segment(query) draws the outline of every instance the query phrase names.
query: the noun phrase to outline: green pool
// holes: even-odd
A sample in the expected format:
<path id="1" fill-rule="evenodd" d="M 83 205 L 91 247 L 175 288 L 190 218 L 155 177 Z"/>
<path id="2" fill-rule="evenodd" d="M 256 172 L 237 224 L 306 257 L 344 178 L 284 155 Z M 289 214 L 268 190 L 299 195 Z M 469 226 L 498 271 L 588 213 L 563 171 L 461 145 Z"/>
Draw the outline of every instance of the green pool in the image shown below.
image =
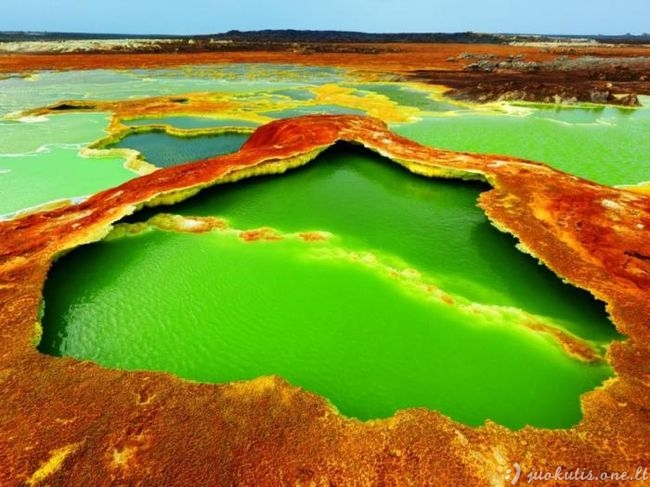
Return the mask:
<path id="1" fill-rule="evenodd" d="M 245 242 L 235 230 L 193 234 L 164 231 L 154 228 L 79 249 L 57 262 L 46 284 L 43 351 L 89 359 L 111 367 L 168 371 L 193 380 L 219 382 L 248 379 L 273 373 L 327 398 L 344 414 L 363 419 L 388 417 L 401 408 L 420 406 L 439 410 L 471 425 L 490 419 L 515 428 L 528 424 L 547 427 L 567 427 L 580 420 L 579 395 L 599 385 L 612 371 L 604 364 L 586 364 L 566 355 L 554 341 L 521 325 L 533 317 L 567 330 L 601 347 L 617 336 L 599 304 L 586 294 L 567 286 L 514 248 L 513 240 L 491 228 L 474 202 L 483 187 L 430 180 L 411 174 L 370 153 L 343 145 L 324 154 L 308 167 L 283 175 L 216 187 L 168 211 L 189 216 L 227 217 L 233 229 L 271 227 L 286 238 L 276 241 Z M 305 242 L 295 235 L 306 231 L 329 232 L 332 236 L 325 241 Z M 149 218 L 154 211 L 130 220 Z"/>

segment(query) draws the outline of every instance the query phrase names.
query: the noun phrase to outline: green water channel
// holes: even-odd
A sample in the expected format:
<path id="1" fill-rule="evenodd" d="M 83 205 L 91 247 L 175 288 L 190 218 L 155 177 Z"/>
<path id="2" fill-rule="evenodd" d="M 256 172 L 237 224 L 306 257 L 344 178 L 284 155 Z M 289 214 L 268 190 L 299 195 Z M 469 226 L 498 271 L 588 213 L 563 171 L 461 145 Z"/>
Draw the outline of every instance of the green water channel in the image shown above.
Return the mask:
<path id="1" fill-rule="evenodd" d="M 584 293 L 568 286 L 515 249 L 511 238 L 492 229 L 474 203 L 483 186 L 425 179 L 409 173 L 372 154 L 345 146 L 330 150 L 307 167 L 286 174 L 218 186 L 167 210 L 182 215 L 226 216 L 234 228 L 249 229 L 269 225 L 281 232 L 327 231 L 335 235 L 327 242 L 304 242 L 294 237 L 275 242 L 245 242 L 230 231 L 195 235 L 155 230 L 82 247 L 58 260 L 46 283 L 41 351 L 93 360 L 110 367 L 168 371 L 183 377 L 214 383 L 278 374 L 294 384 L 327 397 L 344 414 L 363 419 L 388 417 L 400 408 L 421 406 L 441 411 L 464 423 L 476 425 L 487 419 L 515 428 L 528 424 L 546 427 L 568 427 L 580 420 L 579 395 L 598 386 L 612 372 L 607 366 L 582 363 L 566 355 L 552 339 L 524 328 L 516 309 L 472 307 L 471 301 L 518 306 L 544 317 L 599 345 L 617 337 L 599 304 Z M 457 295 L 453 305 L 433 298 L 416 284 L 434 284 Z M 391 269 L 408 278 L 391 278 Z"/>

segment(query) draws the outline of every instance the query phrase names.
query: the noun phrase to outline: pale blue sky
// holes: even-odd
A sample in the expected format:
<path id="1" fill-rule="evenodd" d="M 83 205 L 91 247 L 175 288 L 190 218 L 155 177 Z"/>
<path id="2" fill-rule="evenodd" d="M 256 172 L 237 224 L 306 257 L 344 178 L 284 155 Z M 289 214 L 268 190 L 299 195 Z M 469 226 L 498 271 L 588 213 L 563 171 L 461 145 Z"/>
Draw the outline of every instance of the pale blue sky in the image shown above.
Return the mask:
<path id="1" fill-rule="evenodd" d="M 4 0 L 0 0 L 0 30 L 13 30 L 161 34 L 202 34 L 223 32 L 234 29 L 243 30 L 276 29 L 350 30 L 368 32 L 460 32 L 464 31 L 566 34 L 637 34 L 650 31 L 650 0 L 485 0 Z"/>

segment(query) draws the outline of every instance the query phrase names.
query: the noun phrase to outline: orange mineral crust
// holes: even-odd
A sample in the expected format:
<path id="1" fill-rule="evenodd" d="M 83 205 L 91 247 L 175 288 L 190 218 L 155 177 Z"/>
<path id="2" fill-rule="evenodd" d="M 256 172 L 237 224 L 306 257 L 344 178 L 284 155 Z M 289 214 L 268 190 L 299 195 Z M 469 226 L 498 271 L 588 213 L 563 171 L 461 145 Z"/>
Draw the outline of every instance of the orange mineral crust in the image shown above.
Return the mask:
<path id="1" fill-rule="evenodd" d="M 87 52 L 56 52 L 56 45 L 39 52 L 0 52 L 0 74 L 30 73 L 41 70 L 134 69 L 239 63 L 264 63 L 318 66 L 337 66 L 355 71 L 357 75 L 370 79 L 390 77 L 424 82 L 449 88 L 448 96 L 465 101 L 486 102 L 503 100 L 554 103 L 588 102 L 621 105 L 639 105 L 638 94 L 650 94 L 650 46 L 588 43 L 559 44 L 551 42 L 508 44 L 470 43 L 420 43 L 404 42 L 382 43 L 320 43 L 316 42 L 239 44 L 235 42 L 225 50 L 215 50 L 214 46 L 187 52 L 172 43 L 157 44 L 157 52 L 95 51 L 91 43 L 86 46 Z"/>
<path id="2" fill-rule="evenodd" d="M 441 68 L 449 67 L 448 57 L 464 53 L 507 55 L 514 51 L 525 54 L 536 60 L 550 60 L 555 56 L 546 49 L 536 47 L 478 44 L 445 44 L 391 43 L 387 44 L 357 44 L 343 45 L 351 51 L 343 54 L 338 52 L 313 53 L 309 54 L 287 50 L 277 51 L 261 50 L 235 50 L 228 52 L 177 53 L 173 52 L 145 53 L 118 52 L 112 53 L 8 53 L 0 55 L 0 72 L 12 73 L 46 69 L 95 69 L 110 68 L 123 69 L 188 65 L 193 64 L 237 63 L 291 63 L 315 65 L 340 66 L 376 70 L 382 72 L 389 70 L 405 70 L 435 67 Z M 640 47 L 626 47 L 615 49 L 624 55 L 642 55 L 647 51 Z M 590 53 L 602 55 L 610 54 L 612 49 L 591 48 Z M 355 52 L 360 48 L 376 48 L 377 54 L 371 54 Z"/>
<path id="3" fill-rule="evenodd" d="M 456 65 L 450 58 L 464 55 L 506 57 L 516 54 L 524 55 L 526 59 L 539 62 L 555 60 L 557 56 L 576 58 L 581 56 L 612 57 L 622 57 L 626 58 L 647 56 L 650 47 L 646 45 L 576 45 L 566 46 L 553 44 L 536 46 L 530 45 L 447 43 L 421 43 L 401 42 L 397 43 L 350 43 L 336 44 L 334 49 L 328 44 L 324 44 L 326 52 L 312 52 L 299 47 L 279 48 L 274 51 L 268 50 L 272 45 L 259 46 L 255 49 L 233 47 L 231 51 L 201 52 L 165 52 L 165 45 L 161 46 L 160 52 L 153 53 L 115 52 L 79 52 L 1 53 L 0 58 L 0 72 L 12 73 L 48 69 L 66 70 L 100 69 L 107 68 L 124 69 L 204 64 L 237 63 L 289 63 L 348 67 L 381 71 L 409 71 L 415 69 L 454 69 Z M 320 45 L 311 43 L 307 47 L 316 47 Z"/>
<path id="4" fill-rule="evenodd" d="M 650 315 L 650 197 L 591 183 L 540 164 L 512 158 L 445 151 L 425 147 L 391 133 L 382 121 L 366 117 L 321 115 L 282 120 L 260 127 L 238 153 L 159 170 L 98 194 L 81 203 L 29 215 L 0 223 L 0 341 L 0 380 L 4 394 L 0 409 L 0 485 L 331 485 L 509 485 L 505 471 L 518 461 L 523 472 L 585 469 L 595 472 L 631 472 L 650 464 L 650 336 L 648 330 Z M 407 409 L 388 419 L 363 422 L 341 416 L 326 400 L 271 376 L 232 384 L 207 385 L 182 380 L 168 374 L 108 370 L 92 363 L 41 355 L 36 349 L 41 291 L 51 260 L 61 252 L 103 238 L 114 223 L 143 205 L 176 201 L 204 187 L 224 181 L 284 170 L 304 163 L 339 140 L 361 145 L 426 176 L 484 180 L 494 188 L 481 194 L 479 203 L 495 226 L 516 236 L 524 249 L 563 278 L 603 299 L 616 326 L 627 340 L 613 343 L 607 357 L 617 375 L 602 387 L 582 396 L 583 420 L 570 430 L 546 430 L 529 427 L 514 431 L 490 422 L 479 428 L 462 425 L 437 412 L 423 409 Z"/>

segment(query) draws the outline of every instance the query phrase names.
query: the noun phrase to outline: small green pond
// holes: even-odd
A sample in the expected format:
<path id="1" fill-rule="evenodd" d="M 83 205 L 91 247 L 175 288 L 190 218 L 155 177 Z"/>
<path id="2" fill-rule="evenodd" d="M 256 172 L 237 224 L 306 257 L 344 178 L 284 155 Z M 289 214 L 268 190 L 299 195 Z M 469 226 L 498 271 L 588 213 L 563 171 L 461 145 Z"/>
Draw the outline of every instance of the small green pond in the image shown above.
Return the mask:
<path id="1" fill-rule="evenodd" d="M 110 148 L 126 148 L 136 150 L 141 153 L 145 160 L 158 167 L 167 167 L 234 152 L 238 150 L 248 138 L 250 134 L 242 133 L 227 133 L 215 135 L 195 137 L 179 137 L 158 131 L 147 132 L 130 134 L 117 142 L 106 147 Z"/>

